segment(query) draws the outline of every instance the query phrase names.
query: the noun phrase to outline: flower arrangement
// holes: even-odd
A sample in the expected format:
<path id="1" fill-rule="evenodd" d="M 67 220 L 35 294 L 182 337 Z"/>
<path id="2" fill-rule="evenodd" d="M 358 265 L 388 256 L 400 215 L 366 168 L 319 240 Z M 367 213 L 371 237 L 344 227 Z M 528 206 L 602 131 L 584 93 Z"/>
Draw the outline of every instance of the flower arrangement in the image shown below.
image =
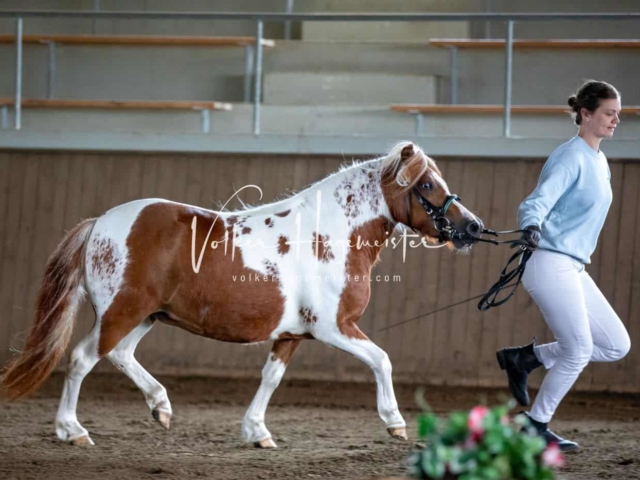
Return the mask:
<path id="1" fill-rule="evenodd" d="M 438 479 L 479 480 L 554 480 L 554 468 L 562 466 L 564 462 L 561 452 L 555 443 L 547 446 L 544 440 L 532 431 L 527 417 L 521 413 L 510 420 L 508 414 L 510 405 L 488 408 L 484 406 L 476 406 L 468 412 L 452 413 L 446 421 L 442 421 L 432 413 L 421 414 L 418 419 L 418 438 L 425 443 L 425 447 L 414 451 L 409 459 L 412 475 L 417 478 Z"/>

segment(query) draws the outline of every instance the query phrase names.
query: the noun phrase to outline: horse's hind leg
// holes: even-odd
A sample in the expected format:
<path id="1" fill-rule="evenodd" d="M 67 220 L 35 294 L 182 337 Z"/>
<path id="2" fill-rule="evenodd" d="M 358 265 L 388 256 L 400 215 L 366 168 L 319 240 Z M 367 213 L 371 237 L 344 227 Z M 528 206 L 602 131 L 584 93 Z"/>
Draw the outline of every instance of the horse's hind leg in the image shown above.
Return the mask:
<path id="1" fill-rule="evenodd" d="M 75 347 L 70 356 L 61 399 L 55 422 L 56 434 L 61 440 L 70 442 L 77 445 L 94 445 L 87 430 L 82 427 L 77 418 L 76 412 L 79 393 L 82 381 L 99 360 L 98 351 L 98 346 L 100 334 L 100 323 L 98 320 L 91 332 Z"/>
<path id="2" fill-rule="evenodd" d="M 269 400 L 282 379 L 289 361 L 301 342 L 298 338 L 291 340 L 279 340 L 275 341 L 266 363 L 262 371 L 262 380 L 259 388 L 253 400 L 242 421 L 242 431 L 244 440 L 248 443 L 253 442 L 256 447 L 265 448 L 275 448 L 276 445 L 264 422 L 265 415 Z"/>
<path id="3" fill-rule="evenodd" d="M 107 357 L 116 367 L 127 375 L 143 393 L 155 420 L 159 422 L 164 428 L 169 429 L 172 412 L 171 406 L 165 388 L 138 363 L 134 356 L 135 349 L 139 342 L 151 329 L 153 325 L 153 320 L 147 319 L 136 327 L 123 339 L 117 345 L 107 356 Z"/>
<path id="4" fill-rule="evenodd" d="M 365 363 L 373 370 L 377 386 L 377 400 L 378 412 L 381 418 L 385 422 L 388 432 L 393 438 L 406 439 L 406 424 L 399 411 L 392 383 L 392 367 L 388 355 L 376 345 L 352 322 L 347 325 L 343 325 L 342 330 L 337 329 L 324 332 L 318 331 L 314 332 L 317 339 L 327 344 L 351 354 Z"/>
<path id="5" fill-rule="evenodd" d="M 66 375 L 60 404 L 56 418 L 56 433 L 60 439 L 78 445 L 94 445 L 87 431 L 78 423 L 76 411 L 79 393 L 81 384 L 84 378 L 101 358 L 109 353 L 153 311 L 148 300 L 139 295 L 117 295 L 104 314 L 98 312 L 96 322 L 92 330 L 72 351 Z"/>

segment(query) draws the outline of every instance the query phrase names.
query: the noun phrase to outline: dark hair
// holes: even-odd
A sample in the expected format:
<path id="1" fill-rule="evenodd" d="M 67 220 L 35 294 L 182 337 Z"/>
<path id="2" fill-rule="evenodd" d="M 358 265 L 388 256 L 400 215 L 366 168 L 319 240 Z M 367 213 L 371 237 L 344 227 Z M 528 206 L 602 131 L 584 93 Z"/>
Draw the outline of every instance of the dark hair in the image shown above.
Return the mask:
<path id="1" fill-rule="evenodd" d="M 581 110 L 584 108 L 593 113 L 600 105 L 600 100 L 613 99 L 618 99 L 620 95 L 616 88 L 605 82 L 592 80 L 588 80 L 581 86 L 576 94 L 569 96 L 568 103 L 572 110 L 572 117 L 576 125 L 582 124 L 582 117 Z"/>

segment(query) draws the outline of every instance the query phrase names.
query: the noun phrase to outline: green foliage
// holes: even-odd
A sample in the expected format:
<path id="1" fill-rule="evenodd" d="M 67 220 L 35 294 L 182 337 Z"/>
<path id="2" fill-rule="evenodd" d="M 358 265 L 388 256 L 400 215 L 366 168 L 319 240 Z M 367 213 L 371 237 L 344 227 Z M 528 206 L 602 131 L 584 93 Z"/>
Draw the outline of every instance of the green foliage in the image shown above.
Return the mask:
<path id="1" fill-rule="evenodd" d="M 479 406 L 468 412 L 454 412 L 444 421 L 431 412 L 421 414 L 418 419 L 418 438 L 425 443 L 425 448 L 413 451 L 409 459 L 412 474 L 415 478 L 473 480 L 551 480 L 555 479 L 553 468 L 562 465 L 563 460 L 556 446 L 547 447 L 544 440 L 533 432 L 526 431 L 528 426 L 528 419 L 523 415 L 519 415 L 512 419 L 508 415 L 509 405 L 490 408 Z"/>

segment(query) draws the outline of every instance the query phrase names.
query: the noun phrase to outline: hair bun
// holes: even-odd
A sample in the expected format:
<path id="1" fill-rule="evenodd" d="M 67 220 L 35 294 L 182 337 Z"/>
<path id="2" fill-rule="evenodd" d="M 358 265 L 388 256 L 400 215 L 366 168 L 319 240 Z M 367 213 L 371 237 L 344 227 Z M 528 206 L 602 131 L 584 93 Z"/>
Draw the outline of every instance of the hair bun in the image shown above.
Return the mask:
<path id="1" fill-rule="evenodd" d="M 574 95 L 572 95 L 568 100 L 568 105 L 572 108 L 574 108 L 576 106 L 577 102 L 577 97 Z"/>

